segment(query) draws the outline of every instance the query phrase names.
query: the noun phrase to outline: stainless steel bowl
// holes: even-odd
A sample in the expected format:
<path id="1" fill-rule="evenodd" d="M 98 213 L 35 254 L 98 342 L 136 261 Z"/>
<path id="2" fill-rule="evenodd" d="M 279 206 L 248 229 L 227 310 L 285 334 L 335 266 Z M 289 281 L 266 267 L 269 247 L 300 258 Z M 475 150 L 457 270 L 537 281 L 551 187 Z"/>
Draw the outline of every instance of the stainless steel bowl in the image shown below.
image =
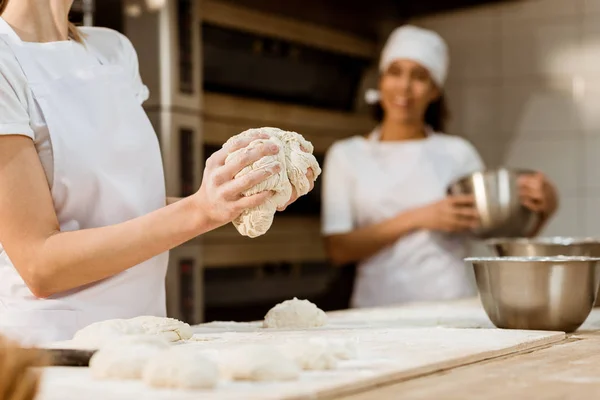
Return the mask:
<path id="1" fill-rule="evenodd" d="M 488 239 L 485 243 L 490 250 L 496 255 L 500 257 L 509 257 L 513 256 L 524 257 L 533 257 L 572 256 L 600 257 L 600 239 L 594 238 L 552 237 L 544 238 L 519 238 L 515 239 L 507 238 Z M 600 306 L 600 296 L 596 301 L 595 306 Z"/>
<path id="2" fill-rule="evenodd" d="M 557 257 L 513 257 L 469 258 L 465 260 L 473 265 L 481 301 L 488 316 L 496 327 L 510 329 L 549 330 L 571 332 L 579 328 L 588 316 L 595 302 L 600 282 L 600 258 L 555 256 Z"/>
<path id="3" fill-rule="evenodd" d="M 484 241 L 488 248 L 496 255 L 500 257 L 511 257 L 515 256 L 522 257 L 533 257 L 570 256 L 600 257 L 600 239 L 595 238 L 555 237 L 544 237 L 540 238 L 497 238 Z"/>
<path id="4" fill-rule="evenodd" d="M 481 219 L 481 226 L 471 232 L 476 238 L 486 239 L 496 237 L 525 237 L 531 235 L 539 221 L 540 215 L 531 211 L 521 204 L 517 182 L 519 176 L 534 173 L 534 171 L 501 168 L 477 172 L 462 178 L 449 186 L 448 193 L 452 195 L 467 194 L 474 194 L 476 206 Z"/>

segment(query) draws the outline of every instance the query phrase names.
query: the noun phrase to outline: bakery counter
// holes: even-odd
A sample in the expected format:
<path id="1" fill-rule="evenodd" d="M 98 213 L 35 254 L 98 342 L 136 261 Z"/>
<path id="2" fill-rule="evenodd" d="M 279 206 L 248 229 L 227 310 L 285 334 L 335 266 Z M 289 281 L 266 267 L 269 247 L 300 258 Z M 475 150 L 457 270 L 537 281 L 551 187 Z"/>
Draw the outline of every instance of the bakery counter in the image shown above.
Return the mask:
<path id="1" fill-rule="evenodd" d="M 496 329 L 491 324 L 475 298 L 464 301 L 441 303 L 415 304 L 397 307 L 329 312 L 326 325 L 303 330 L 264 328 L 261 323 L 216 322 L 193 326 L 194 337 L 176 346 L 219 354 L 250 345 L 266 350 L 273 349 L 297 348 L 321 342 L 331 347 L 345 347 L 346 353 L 337 360 L 331 368 L 303 368 L 297 376 L 279 382 L 221 379 L 214 388 L 195 391 L 176 389 L 157 389 L 146 386 L 140 381 L 97 380 L 92 377 L 88 368 L 51 367 L 46 369 L 39 399 L 123 399 L 138 396 L 147 399 L 184 399 L 193 398 L 214 399 L 346 399 L 351 400 L 413 398 L 491 398 L 513 396 L 528 398 L 549 398 L 560 393 L 560 398 L 584 398 L 600 392 L 600 375 L 595 373 L 595 366 L 600 365 L 596 349 L 600 344 L 600 313 L 594 310 L 582 328 L 574 334 Z M 240 358 L 236 364 L 248 364 L 251 360 Z"/>

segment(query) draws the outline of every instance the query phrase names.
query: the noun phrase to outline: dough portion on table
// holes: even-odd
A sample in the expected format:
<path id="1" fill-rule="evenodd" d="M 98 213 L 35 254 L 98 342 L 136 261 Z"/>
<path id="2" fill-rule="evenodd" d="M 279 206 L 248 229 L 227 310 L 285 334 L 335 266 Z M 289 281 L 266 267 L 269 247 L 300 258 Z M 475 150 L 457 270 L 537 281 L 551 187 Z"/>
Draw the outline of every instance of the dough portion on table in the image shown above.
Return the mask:
<path id="1" fill-rule="evenodd" d="M 157 336 L 135 335 L 128 335 L 115 340 L 97 351 L 90 359 L 89 366 L 92 376 L 97 379 L 106 379 L 125 380 L 140 379 L 145 366 L 152 357 L 170 347 L 167 341 Z"/>
<path id="2" fill-rule="evenodd" d="M 99 349 L 124 336 L 136 335 L 157 336 L 169 342 L 173 342 L 190 339 L 193 334 L 191 327 L 187 323 L 171 318 L 167 318 L 151 316 L 142 316 L 129 319 L 114 319 L 96 322 L 87 326 L 76 332 L 71 342 L 79 347 L 94 349 Z"/>
<path id="3" fill-rule="evenodd" d="M 216 363 L 205 357 L 198 351 L 183 347 L 173 347 L 155 355 L 146 365 L 143 371 L 143 380 L 146 385 L 158 388 L 165 388 L 188 389 L 193 390 L 214 388 L 217 384 L 219 379 L 219 371 Z"/>
<path id="4" fill-rule="evenodd" d="M 263 323 L 263 327 L 268 328 L 282 328 L 305 329 L 323 326 L 327 323 L 327 315 L 313 303 L 307 300 L 300 300 L 296 297 L 278 304 L 269 310 L 265 316 Z"/>
<path id="5" fill-rule="evenodd" d="M 308 169 L 312 169 L 315 180 L 321 173 L 321 169 L 313 154 L 314 146 L 301 135 L 295 132 L 286 131 L 276 128 L 264 127 L 245 131 L 229 139 L 226 144 L 239 139 L 248 137 L 256 133 L 263 133 L 269 135 L 270 139 L 257 139 L 250 143 L 246 148 L 230 153 L 226 159 L 225 165 L 238 159 L 251 149 L 266 144 L 274 143 L 281 149 L 278 154 L 271 156 L 266 156 L 240 171 L 235 177 L 238 178 L 258 169 L 265 168 L 271 168 L 278 164 L 282 166 L 281 171 L 245 192 L 246 197 L 265 191 L 274 191 L 274 196 L 260 206 L 255 208 L 246 210 L 234 220 L 233 224 L 240 234 L 253 238 L 265 234 L 271 226 L 278 207 L 282 207 L 290 200 L 292 193 L 292 187 L 296 189 L 298 196 L 302 196 L 308 193 L 311 182 L 305 177 Z"/>
<path id="6" fill-rule="evenodd" d="M 297 364 L 292 359 L 285 356 L 274 346 L 260 345 L 245 345 L 234 349 L 221 351 L 222 352 L 212 354 L 213 359 L 218 359 L 219 368 L 224 378 L 232 380 L 253 381 L 288 381 L 298 379 L 301 371 Z"/>
<path id="7" fill-rule="evenodd" d="M 291 341 L 277 347 L 283 355 L 291 359 L 303 370 L 331 370 L 336 368 L 338 364 L 338 359 L 334 350 L 324 341 L 315 341 L 310 339 L 302 341 Z"/>

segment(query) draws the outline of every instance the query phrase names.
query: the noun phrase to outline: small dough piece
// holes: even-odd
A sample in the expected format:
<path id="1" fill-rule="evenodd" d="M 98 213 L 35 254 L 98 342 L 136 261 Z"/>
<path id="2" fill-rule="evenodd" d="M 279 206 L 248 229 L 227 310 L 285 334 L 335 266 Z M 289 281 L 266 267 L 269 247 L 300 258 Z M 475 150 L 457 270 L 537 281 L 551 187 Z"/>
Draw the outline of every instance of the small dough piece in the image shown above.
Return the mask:
<path id="1" fill-rule="evenodd" d="M 312 343 L 316 343 L 323 344 L 330 349 L 334 356 L 339 360 L 348 360 L 357 358 L 358 354 L 358 349 L 357 340 L 353 340 L 337 338 L 311 338 L 310 341 Z"/>
<path id="2" fill-rule="evenodd" d="M 331 370 L 336 368 L 338 363 L 338 359 L 333 349 L 324 341 L 317 341 L 310 340 L 297 342 L 292 341 L 284 345 L 278 347 L 282 354 L 291 359 L 303 370 Z"/>
<path id="3" fill-rule="evenodd" d="M 158 388 L 171 388 L 197 390 L 200 389 L 209 389 L 213 388 L 217 385 L 219 377 L 219 372 L 216 363 L 201 355 L 197 350 L 192 350 L 185 347 L 174 347 L 157 354 L 148 362 L 143 372 L 143 380 L 146 385 Z"/>
<path id="4" fill-rule="evenodd" d="M 264 168 L 269 169 L 281 164 L 281 171 L 245 192 L 245 197 L 265 191 L 272 191 L 276 194 L 263 204 L 255 208 L 246 210 L 234 220 L 233 224 L 240 234 L 253 238 L 265 234 L 271 226 L 277 208 L 285 205 L 290 199 L 293 192 L 292 187 L 296 189 L 297 195 L 302 196 L 308 193 L 311 183 L 306 177 L 309 167 L 313 172 L 315 180 L 321 173 L 321 169 L 313 153 L 314 149 L 313 145 L 296 132 L 284 131 L 277 128 L 265 127 L 245 131 L 229 139 L 226 145 L 257 133 L 269 134 L 270 139 L 257 139 L 251 142 L 246 148 L 235 151 L 229 154 L 226 159 L 225 164 L 236 161 L 251 149 L 262 145 L 275 143 L 280 149 L 279 154 L 264 157 L 239 172 L 235 178 L 239 178 L 255 170 Z"/>
<path id="5" fill-rule="evenodd" d="M 91 357 L 89 365 L 92 376 L 97 379 L 112 379 L 119 380 L 140 379 L 147 362 L 156 355 L 169 348 L 169 344 L 163 339 L 159 337 L 133 335 L 129 335 L 117 339 L 99 350 Z"/>
<path id="6" fill-rule="evenodd" d="M 190 325 L 176 319 L 151 316 L 139 316 L 141 317 L 136 317 L 129 320 L 132 325 L 136 327 L 141 327 L 142 331 L 149 335 L 157 335 L 162 337 L 169 342 L 175 342 L 181 340 L 189 340 L 193 335 Z"/>
<path id="7" fill-rule="evenodd" d="M 323 326 L 327 323 L 327 315 L 313 303 L 307 300 L 300 300 L 295 297 L 291 300 L 287 300 L 278 304 L 268 311 L 264 318 L 263 327 L 268 328 L 282 328 L 305 329 Z"/>
<path id="8" fill-rule="evenodd" d="M 234 380 L 253 381 L 285 381 L 294 380 L 298 378 L 300 374 L 300 369 L 296 363 L 291 359 L 286 357 L 278 350 L 274 347 L 263 345 L 248 345 L 223 352 L 218 355 L 221 373 L 228 379 Z"/>

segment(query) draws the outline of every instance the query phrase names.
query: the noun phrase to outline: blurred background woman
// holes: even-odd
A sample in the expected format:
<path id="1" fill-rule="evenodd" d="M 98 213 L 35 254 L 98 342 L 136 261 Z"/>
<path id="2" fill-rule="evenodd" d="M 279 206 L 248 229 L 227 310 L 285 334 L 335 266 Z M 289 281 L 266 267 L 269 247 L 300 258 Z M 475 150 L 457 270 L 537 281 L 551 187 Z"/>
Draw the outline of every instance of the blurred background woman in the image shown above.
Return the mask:
<path id="1" fill-rule="evenodd" d="M 484 165 L 475 148 L 463 138 L 443 134 L 447 115 L 443 89 L 449 65 L 448 47 L 438 33 L 412 26 L 403 26 L 392 32 L 381 54 L 379 68 L 381 74 L 378 92 L 370 92 L 367 101 L 376 104 L 380 125 L 365 137 L 353 137 L 334 144 L 327 153 L 323 177 L 323 232 L 329 257 L 337 265 L 359 263 L 351 304 L 355 307 L 369 307 L 413 301 L 429 301 L 455 299 L 473 294 L 469 276 L 463 261 L 468 249 L 465 232 L 477 226 L 478 217 L 472 196 L 446 196 L 447 186 L 460 177 L 484 169 Z M 554 188 L 542 174 L 524 176 L 519 183 L 523 205 L 542 214 L 539 231 L 558 206 Z"/>

